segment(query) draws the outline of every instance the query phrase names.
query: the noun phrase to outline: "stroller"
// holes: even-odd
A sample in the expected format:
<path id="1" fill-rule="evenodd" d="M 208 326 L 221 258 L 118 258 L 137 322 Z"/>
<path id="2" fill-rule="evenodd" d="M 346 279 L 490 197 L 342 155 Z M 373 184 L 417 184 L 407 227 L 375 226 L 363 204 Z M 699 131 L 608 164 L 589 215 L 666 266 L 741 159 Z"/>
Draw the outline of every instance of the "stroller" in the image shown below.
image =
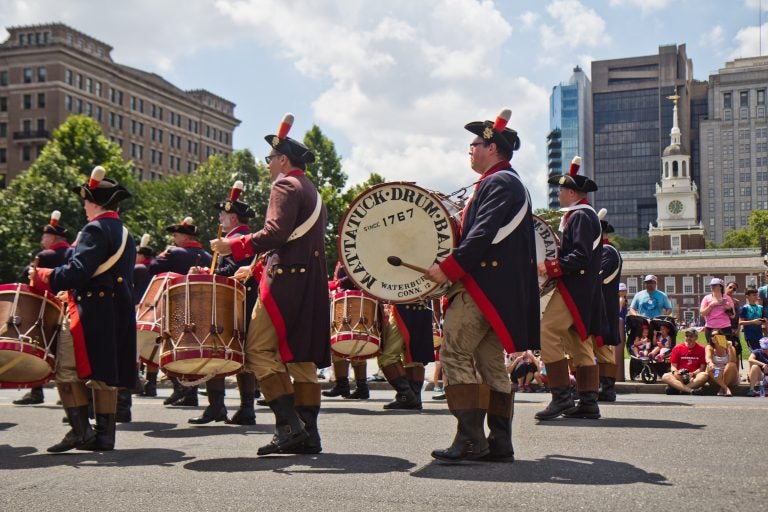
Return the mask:
<path id="1" fill-rule="evenodd" d="M 627 346 L 630 356 L 630 362 L 629 366 L 630 380 L 634 380 L 639 376 L 644 383 L 650 384 L 654 383 L 666 372 L 670 369 L 669 357 L 676 342 L 677 330 L 677 323 L 675 317 L 667 315 L 657 316 L 650 320 L 646 317 L 638 315 L 628 315 L 626 320 L 627 334 Z M 632 346 L 635 339 L 640 336 L 644 327 L 649 329 L 655 345 L 656 334 L 661 332 L 662 325 L 668 328 L 670 341 L 669 347 L 660 351 L 658 357 L 638 357 L 632 353 Z"/>

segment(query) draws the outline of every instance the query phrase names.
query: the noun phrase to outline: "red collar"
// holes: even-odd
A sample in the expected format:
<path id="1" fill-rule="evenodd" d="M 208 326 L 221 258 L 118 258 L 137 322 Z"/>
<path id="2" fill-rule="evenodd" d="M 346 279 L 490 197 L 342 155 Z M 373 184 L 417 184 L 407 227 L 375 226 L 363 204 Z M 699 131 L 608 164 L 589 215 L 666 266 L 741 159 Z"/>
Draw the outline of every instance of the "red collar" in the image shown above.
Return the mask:
<path id="1" fill-rule="evenodd" d="M 200 242 L 196 241 L 190 241 L 182 244 L 181 247 L 186 248 L 202 248 L 202 244 Z"/>
<path id="2" fill-rule="evenodd" d="M 234 228 L 229 232 L 226 234 L 225 238 L 230 238 L 235 236 L 239 234 L 247 234 L 249 233 L 249 229 L 247 225 L 241 224 Z"/>
<path id="3" fill-rule="evenodd" d="M 294 169 L 285 175 L 285 177 L 302 176 L 306 175 L 305 174 L 305 172 L 299 169 Z"/>
<path id="4" fill-rule="evenodd" d="M 116 212 L 112 211 L 108 211 L 99 215 L 92 219 L 91 218 L 91 222 L 98 220 L 105 219 L 120 219 L 119 215 Z"/>
<path id="5" fill-rule="evenodd" d="M 602 239 L 604 245 L 612 245 L 610 241 L 607 237 L 604 237 L 603 240 Z"/>
<path id="6" fill-rule="evenodd" d="M 49 247 L 49 250 L 55 250 L 61 248 L 69 248 L 70 244 L 66 242 L 60 242 L 55 244 L 54 244 Z"/>
<path id="7" fill-rule="evenodd" d="M 478 181 L 478 184 L 491 175 L 501 170 L 505 169 L 509 169 L 511 166 L 509 161 L 500 161 L 493 166 L 484 173 L 483 173 Z"/>

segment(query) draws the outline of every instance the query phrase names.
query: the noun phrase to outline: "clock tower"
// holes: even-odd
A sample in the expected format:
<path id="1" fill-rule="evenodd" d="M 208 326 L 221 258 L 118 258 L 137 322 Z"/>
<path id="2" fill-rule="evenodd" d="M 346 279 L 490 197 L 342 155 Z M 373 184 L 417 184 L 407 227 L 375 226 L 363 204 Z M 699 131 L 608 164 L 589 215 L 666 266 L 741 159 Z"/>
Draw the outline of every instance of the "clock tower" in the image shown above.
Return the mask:
<path id="1" fill-rule="evenodd" d="M 691 157 L 683 152 L 681 144 L 681 132 L 678 126 L 678 104 L 679 96 L 675 94 L 667 98 L 674 102 L 673 113 L 673 126 L 671 130 L 671 142 L 663 152 L 661 166 L 661 183 L 656 185 L 657 215 L 656 226 L 650 224 L 649 229 L 650 249 L 677 252 L 690 249 L 701 249 L 705 248 L 704 229 L 698 218 L 697 207 L 699 197 L 697 187 L 691 178 Z"/>

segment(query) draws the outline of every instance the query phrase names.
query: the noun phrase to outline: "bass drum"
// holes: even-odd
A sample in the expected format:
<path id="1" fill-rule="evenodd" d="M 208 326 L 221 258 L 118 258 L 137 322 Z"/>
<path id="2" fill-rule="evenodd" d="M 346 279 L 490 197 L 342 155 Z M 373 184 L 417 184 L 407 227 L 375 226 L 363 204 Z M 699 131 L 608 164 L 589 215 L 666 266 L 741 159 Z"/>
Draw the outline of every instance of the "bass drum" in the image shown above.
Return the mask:
<path id="1" fill-rule="evenodd" d="M 445 287 L 426 279 L 421 272 L 402 266 L 394 266 L 388 262 L 388 257 L 395 256 L 407 263 L 426 269 L 436 262 L 440 262 L 450 255 L 458 242 L 461 208 L 443 195 L 423 188 L 408 182 L 392 182 L 377 185 L 366 190 L 354 199 L 342 217 L 339 228 L 338 249 L 340 260 L 348 276 L 359 290 L 382 301 L 392 303 L 404 303 L 442 295 L 445 291 Z"/>

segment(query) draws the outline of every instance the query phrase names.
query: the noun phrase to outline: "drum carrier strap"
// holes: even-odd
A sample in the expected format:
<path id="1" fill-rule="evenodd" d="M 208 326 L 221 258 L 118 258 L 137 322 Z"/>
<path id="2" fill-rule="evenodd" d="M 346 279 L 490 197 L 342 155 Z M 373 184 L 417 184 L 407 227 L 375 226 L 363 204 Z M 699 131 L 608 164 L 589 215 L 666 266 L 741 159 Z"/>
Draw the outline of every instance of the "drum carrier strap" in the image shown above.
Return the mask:
<path id="1" fill-rule="evenodd" d="M 311 215 L 289 235 L 287 242 L 290 242 L 299 238 L 308 232 L 319 218 L 322 206 L 322 199 L 320 193 L 317 191 L 317 199 L 315 207 Z"/>
<path id="2" fill-rule="evenodd" d="M 497 174 L 504 173 L 508 174 L 516 178 L 523 186 L 526 193 L 525 201 L 522 207 L 509 223 L 499 228 L 492 242 L 495 245 L 501 242 L 513 232 L 520 224 L 524 218 L 529 206 L 529 194 L 527 189 L 517 174 L 509 170 L 502 170 L 497 172 Z"/>
<path id="3" fill-rule="evenodd" d="M 100 265 L 97 268 L 92 277 L 95 277 L 100 275 L 112 268 L 120 258 L 124 251 L 127 242 L 128 232 L 127 228 L 123 226 L 122 239 L 121 245 L 116 252 L 108 259 Z"/>

